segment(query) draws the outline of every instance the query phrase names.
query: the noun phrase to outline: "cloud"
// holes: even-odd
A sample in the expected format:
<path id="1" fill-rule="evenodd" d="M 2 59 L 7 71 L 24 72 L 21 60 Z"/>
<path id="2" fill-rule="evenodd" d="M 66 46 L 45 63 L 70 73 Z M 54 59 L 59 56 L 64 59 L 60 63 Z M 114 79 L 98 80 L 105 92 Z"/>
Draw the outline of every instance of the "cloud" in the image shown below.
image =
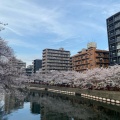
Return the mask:
<path id="1" fill-rule="evenodd" d="M 13 29 L 9 27 L 6 27 L 7 29 L 20 36 L 24 36 L 22 34 Z"/>
<path id="2" fill-rule="evenodd" d="M 26 35 L 34 36 L 36 34 L 48 33 L 56 35 L 61 39 L 56 39 L 52 41 L 60 42 L 58 41 L 63 41 L 63 39 L 69 38 L 73 36 L 78 36 L 79 31 L 81 31 L 81 29 L 80 27 L 84 25 L 84 26 L 88 27 L 97 28 L 97 27 L 101 30 L 102 30 L 106 29 L 96 23 L 91 23 L 94 21 L 92 21 L 88 24 L 89 21 L 85 20 L 82 17 L 82 22 L 79 22 L 81 18 L 75 19 L 74 18 L 72 11 L 68 14 L 68 10 L 65 8 L 60 8 L 59 5 L 54 7 L 55 8 L 51 8 L 44 6 L 40 5 L 42 4 L 37 4 L 34 2 L 30 0 L 23 0 L 19 1 L 14 0 L 12 5 L 11 2 L 7 0 L 1 2 L 1 6 L 0 10 L 1 14 L 2 14 L 1 19 L 7 20 L 9 24 L 9 28 L 7 28 L 16 34 L 21 36 L 21 35 L 25 36 Z M 91 3 L 87 1 L 88 2 L 79 2 L 77 3 L 84 6 L 95 7 L 100 7 L 103 5 L 99 5 L 91 2 Z M 71 15 L 69 19 L 69 14 L 70 14 Z M 78 12 L 77 14 L 80 12 L 76 11 Z M 78 31 L 77 33 L 75 32 Z M 9 12 L 9 16 L 8 14 Z M 29 8 L 31 9 L 28 9 Z M 67 17 L 68 16 L 68 19 Z"/>
<path id="3" fill-rule="evenodd" d="M 34 2 L 29 1 L 25 0 L 27 1 L 20 0 L 22 1 L 14 1 L 11 5 L 11 2 L 7 0 L 6 1 L 8 2 L 1 1 L 1 6 L 0 11 L 2 15 L 1 19 L 7 21 L 9 21 L 8 22 L 10 26 L 8 29 L 10 29 L 10 30 L 18 35 L 23 35 L 26 30 L 28 32 L 25 34 L 34 34 L 40 32 L 49 32 L 54 33 L 60 35 L 64 35 L 68 32 L 63 31 L 63 27 L 65 30 L 65 27 L 59 23 L 59 18 L 64 15 L 56 9 L 58 8 L 49 9 L 33 3 Z M 9 16 L 8 14 L 9 12 Z M 28 9 L 29 8 L 31 9 Z"/>
<path id="4" fill-rule="evenodd" d="M 94 23 L 85 21 L 81 21 L 78 23 L 82 25 L 80 26 L 84 26 L 88 28 L 88 29 L 92 29 L 103 32 L 106 32 L 106 26 L 99 25 L 98 23 Z"/>
<path id="5" fill-rule="evenodd" d="M 39 46 L 34 44 L 30 44 L 29 42 L 25 42 L 21 40 L 15 39 L 10 39 L 6 40 L 9 41 L 9 44 L 14 46 L 25 47 L 23 48 L 28 48 L 36 50 L 39 50 Z"/>
<path id="6" fill-rule="evenodd" d="M 29 59 L 30 58 L 34 57 L 30 55 L 28 56 L 27 52 L 31 50 L 32 53 L 37 54 L 36 52 L 40 53 L 41 49 L 52 47 L 53 49 L 59 47 L 65 47 L 65 49 L 69 49 L 75 53 L 84 47 L 87 41 L 91 41 L 91 39 L 96 40 L 97 40 L 98 46 L 103 49 L 103 44 L 102 44 L 104 41 L 104 48 L 107 48 L 108 44 L 107 42 L 106 27 L 106 18 L 119 11 L 120 1 L 116 0 L 117 1 L 110 0 L 108 1 L 104 0 L 98 1 L 100 0 L 85 0 L 87 1 L 79 0 L 69 0 L 69 2 L 64 0 L 12 0 L 12 4 L 10 0 L 1 0 L 0 13 L 0 21 L 4 22 L 9 24 L 6 28 L 5 32 L 2 32 L 3 35 L 8 38 L 8 40 L 19 56 L 24 59 L 27 55 Z M 25 56 L 20 55 L 23 49 L 23 47 L 25 48 L 24 52 Z"/>
<path id="7" fill-rule="evenodd" d="M 92 9 L 97 9 L 95 10 L 100 11 L 100 13 L 104 14 L 104 15 L 109 17 L 110 16 L 114 14 L 115 14 L 115 13 L 120 11 L 120 2 L 117 1 L 119 0 L 114 1 L 110 0 L 112 1 L 108 0 L 110 1 L 105 1 L 103 0 L 103 2 L 101 1 L 98 5 L 98 1 L 88 2 L 89 1 L 83 2 L 81 4 L 82 6 Z M 96 11 L 93 12 L 98 13 Z"/>

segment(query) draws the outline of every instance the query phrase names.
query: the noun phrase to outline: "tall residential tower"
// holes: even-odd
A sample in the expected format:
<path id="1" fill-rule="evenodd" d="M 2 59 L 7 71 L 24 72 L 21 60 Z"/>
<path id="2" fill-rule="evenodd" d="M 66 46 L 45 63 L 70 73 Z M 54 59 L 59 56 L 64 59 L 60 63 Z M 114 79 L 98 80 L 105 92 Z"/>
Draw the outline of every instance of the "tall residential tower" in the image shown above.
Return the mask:
<path id="1" fill-rule="evenodd" d="M 120 12 L 119 12 L 115 14 L 110 17 L 106 20 L 107 24 L 108 41 L 109 47 L 109 53 L 110 51 L 109 56 L 110 65 L 120 64 Z"/>

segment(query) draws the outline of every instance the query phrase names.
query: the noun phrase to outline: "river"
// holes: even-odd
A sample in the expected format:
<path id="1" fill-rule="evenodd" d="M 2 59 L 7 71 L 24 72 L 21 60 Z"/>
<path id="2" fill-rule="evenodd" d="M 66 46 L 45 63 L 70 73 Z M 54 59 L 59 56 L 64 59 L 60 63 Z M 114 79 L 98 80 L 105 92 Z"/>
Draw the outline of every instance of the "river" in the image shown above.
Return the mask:
<path id="1" fill-rule="evenodd" d="M 104 103 L 99 101 L 92 100 L 78 96 L 68 95 L 62 95 L 57 93 L 53 93 L 45 91 L 35 91 L 31 90 L 24 100 L 19 100 L 13 95 L 5 95 L 1 103 L 4 106 L 1 108 L 0 115 L 0 120 L 120 120 L 120 104 L 116 105 L 108 103 Z"/>

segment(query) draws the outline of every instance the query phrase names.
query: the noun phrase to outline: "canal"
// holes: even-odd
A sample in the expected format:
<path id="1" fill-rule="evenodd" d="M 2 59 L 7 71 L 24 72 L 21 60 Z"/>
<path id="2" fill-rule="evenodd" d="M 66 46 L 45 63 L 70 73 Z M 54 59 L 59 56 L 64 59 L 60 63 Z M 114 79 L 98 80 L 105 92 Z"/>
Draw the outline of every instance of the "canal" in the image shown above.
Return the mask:
<path id="1" fill-rule="evenodd" d="M 1 108 L 0 109 L 0 120 L 120 120 L 120 106 L 119 104 L 117 105 L 109 103 L 104 103 L 100 101 L 93 100 L 81 97 L 81 96 L 66 95 L 62 95 L 57 93 L 47 92 L 49 91 L 44 91 L 31 90 L 28 94 L 24 100 L 19 100 L 13 95 L 7 95 L 9 94 L 4 95 L 3 99 L 0 103 Z"/>

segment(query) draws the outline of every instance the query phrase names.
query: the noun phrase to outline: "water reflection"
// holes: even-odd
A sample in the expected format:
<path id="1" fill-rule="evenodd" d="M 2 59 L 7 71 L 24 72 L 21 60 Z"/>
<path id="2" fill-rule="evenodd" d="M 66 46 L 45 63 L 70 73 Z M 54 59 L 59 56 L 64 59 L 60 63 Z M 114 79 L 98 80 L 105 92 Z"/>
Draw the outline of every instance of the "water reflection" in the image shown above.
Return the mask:
<path id="1" fill-rule="evenodd" d="M 5 103 L 4 101 L 5 105 L 4 103 L 4 110 L 6 114 L 10 114 L 12 112 L 16 110 L 24 108 L 23 107 L 24 101 L 21 101 L 17 99 L 14 95 L 6 94 L 4 98 Z"/>
<path id="2" fill-rule="evenodd" d="M 40 109 L 41 111 L 40 107 L 41 108 L 40 106 L 41 105 L 35 102 L 30 102 L 31 113 L 36 114 L 40 114 Z"/>
<path id="3" fill-rule="evenodd" d="M 45 91 L 30 91 L 29 94 L 24 101 L 21 101 L 14 97 L 14 95 L 5 95 L 4 100 L 4 110 L 2 113 L 0 112 L 1 117 L 0 120 L 27 120 L 25 119 L 31 120 L 35 119 L 36 120 L 119 120 L 120 118 L 120 106 L 113 105 L 99 102 L 99 101 L 92 100 L 84 98 L 82 98 L 79 96 L 59 95 L 61 94 L 52 93 Z"/>
<path id="4" fill-rule="evenodd" d="M 92 100 L 87 99 L 76 96 L 77 97 L 63 95 L 44 92 L 31 92 L 30 96 L 30 100 L 31 102 L 35 102 L 39 101 L 40 105 L 42 105 L 45 109 L 44 113 L 46 113 L 44 117 L 45 119 L 48 113 L 56 114 L 55 113 L 58 115 L 59 112 L 59 114 L 63 114 L 66 115 L 70 120 L 70 118 L 76 120 L 82 119 L 83 120 L 105 120 L 103 119 L 108 120 L 119 120 L 120 116 L 120 108 L 119 106 L 103 103 Z M 49 120 L 48 117 L 47 119 Z M 65 119 L 67 120 L 67 118 Z M 44 118 L 43 120 L 45 120 Z"/>

